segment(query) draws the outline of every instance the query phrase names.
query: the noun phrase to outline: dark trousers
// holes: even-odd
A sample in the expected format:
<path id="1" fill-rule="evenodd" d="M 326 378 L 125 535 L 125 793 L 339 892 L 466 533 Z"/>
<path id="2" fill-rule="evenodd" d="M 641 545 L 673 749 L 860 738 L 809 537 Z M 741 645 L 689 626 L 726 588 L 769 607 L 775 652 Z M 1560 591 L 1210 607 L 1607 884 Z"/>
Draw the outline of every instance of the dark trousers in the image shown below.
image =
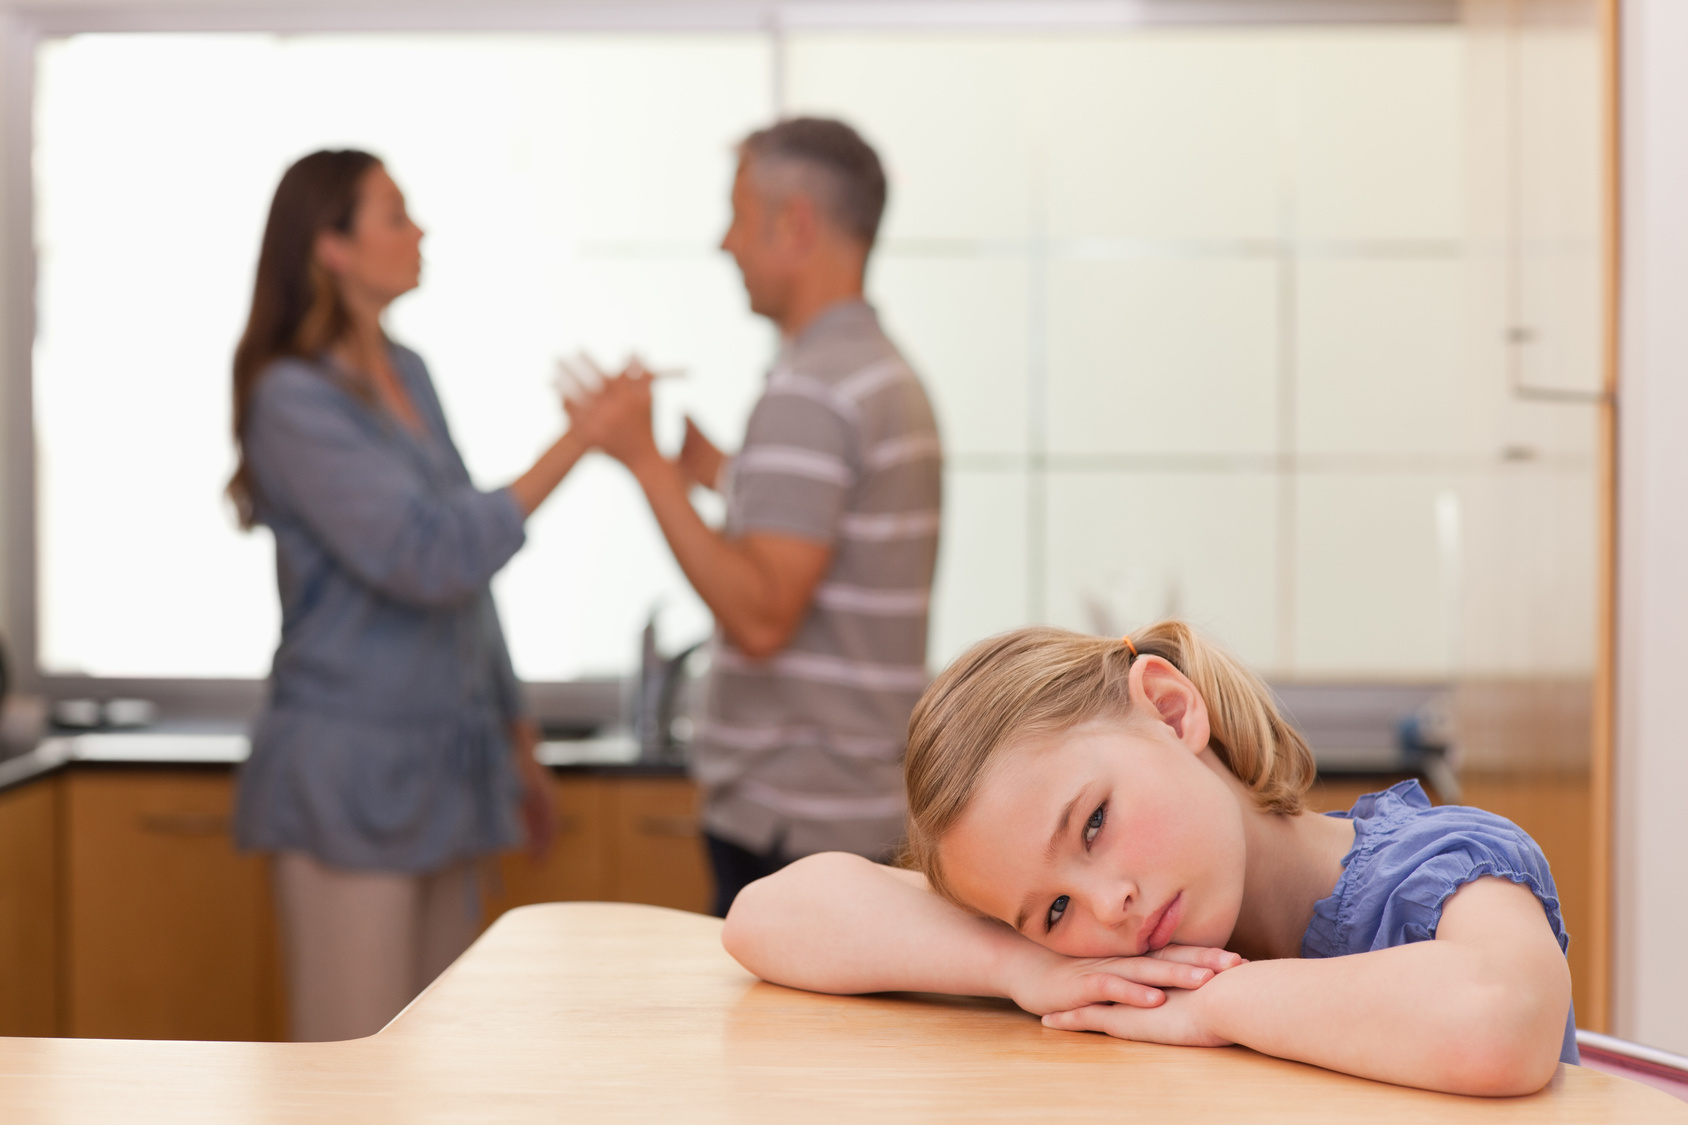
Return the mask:
<path id="1" fill-rule="evenodd" d="M 771 874 L 792 862 L 792 858 L 784 856 L 777 846 L 767 854 L 757 853 L 725 840 L 706 833 L 704 837 L 715 882 L 714 916 L 724 918 L 740 890 L 752 882 Z"/>

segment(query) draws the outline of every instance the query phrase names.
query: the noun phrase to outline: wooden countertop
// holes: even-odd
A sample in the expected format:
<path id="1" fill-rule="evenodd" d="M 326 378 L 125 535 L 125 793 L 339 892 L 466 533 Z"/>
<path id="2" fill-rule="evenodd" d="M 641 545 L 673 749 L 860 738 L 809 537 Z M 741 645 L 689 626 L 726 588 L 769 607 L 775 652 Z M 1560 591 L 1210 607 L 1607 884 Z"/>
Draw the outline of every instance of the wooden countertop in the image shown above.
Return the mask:
<path id="1" fill-rule="evenodd" d="M 0 1119 L 9 1122 L 344 1122 L 698 1120 L 902 1120 L 1040 1118 L 1293 1123 L 1332 1122 L 1688 1122 L 1688 1106 L 1645 1086 L 1577 1067 L 1563 1067 L 1546 1090 L 1529 1098 L 1490 1100 L 1439 1095 L 1355 1079 L 1237 1049 L 1167 1048 L 1049 1030 L 1006 1004 L 911 996 L 844 998 L 807 994 L 756 982 L 722 951 L 715 919 L 642 905 L 574 903 L 528 907 L 508 913 L 392 1025 L 372 1038 L 333 1045 L 0 1038 Z"/>

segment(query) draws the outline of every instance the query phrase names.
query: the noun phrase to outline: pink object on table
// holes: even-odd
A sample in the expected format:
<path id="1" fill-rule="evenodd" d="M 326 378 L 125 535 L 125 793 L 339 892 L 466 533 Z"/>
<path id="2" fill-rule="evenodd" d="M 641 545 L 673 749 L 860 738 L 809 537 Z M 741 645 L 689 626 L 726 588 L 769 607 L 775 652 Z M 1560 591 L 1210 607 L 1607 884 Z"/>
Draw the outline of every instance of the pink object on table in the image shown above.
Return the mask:
<path id="1" fill-rule="evenodd" d="M 1578 1029 L 1577 1040 L 1583 1066 L 1640 1082 L 1662 1090 L 1684 1101 L 1688 1101 L 1688 1057 L 1683 1056 L 1593 1032 Z"/>

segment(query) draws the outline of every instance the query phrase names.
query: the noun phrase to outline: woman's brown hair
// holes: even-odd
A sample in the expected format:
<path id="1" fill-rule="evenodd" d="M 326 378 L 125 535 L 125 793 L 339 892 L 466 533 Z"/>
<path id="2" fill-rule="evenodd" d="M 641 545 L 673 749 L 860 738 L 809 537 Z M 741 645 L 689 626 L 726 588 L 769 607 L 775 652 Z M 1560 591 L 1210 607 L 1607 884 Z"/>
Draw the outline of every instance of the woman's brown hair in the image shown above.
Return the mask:
<path id="1" fill-rule="evenodd" d="M 1266 684 L 1217 644 L 1202 639 L 1182 621 L 1166 621 L 1131 636 L 1131 643 L 1049 627 L 1025 627 L 981 641 L 951 664 L 925 692 L 912 714 L 905 772 L 909 812 L 904 864 L 923 872 L 934 889 L 950 897 L 938 857 L 938 844 L 967 808 L 985 771 L 1013 744 L 1028 737 L 1055 734 L 1096 718 L 1124 718 L 1130 711 L 1128 676 L 1133 659 L 1161 656 L 1191 680 L 1207 705 L 1211 750 L 1249 788 L 1259 807 L 1282 813 L 1298 813 L 1314 776 L 1314 758 L 1303 737 L 1286 722 Z"/>
<path id="2" fill-rule="evenodd" d="M 350 328 L 348 315 L 335 281 L 315 259 L 317 236 L 328 230 L 351 233 L 363 177 L 381 162 L 371 154 L 356 150 L 319 151 L 299 159 L 284 172 L 273 199 L 262 240 L 248 322 L 233 356 L 233 432 L 239 456 L 235 472 L 226 489 L 243 529 L 255 524 L 255 492 L 245 454 L 244 435 L 256 379 L 274 359 L 289 356 L 314 358 L 336 341 Z"/>

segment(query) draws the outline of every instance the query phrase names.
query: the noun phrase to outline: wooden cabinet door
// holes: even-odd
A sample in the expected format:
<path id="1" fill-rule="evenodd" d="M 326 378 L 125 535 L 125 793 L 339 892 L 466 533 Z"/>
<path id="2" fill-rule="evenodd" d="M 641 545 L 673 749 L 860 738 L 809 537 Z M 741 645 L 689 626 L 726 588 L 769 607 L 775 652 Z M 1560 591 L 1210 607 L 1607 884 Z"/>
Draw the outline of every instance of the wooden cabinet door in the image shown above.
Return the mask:
<path id="1" fill-rule="evenodd" d="M 559 834 L 551 852 L 537 864 L 519 852 L 499 857 L 500 885 L 488 889 L 488 923 L 507 910 L 532 903 L 575 900 L 639 902 L 703 912 L 711 905 L 712 886 L 698 825 L 696 786 L 685 777 L 560 777 L 555 782 Z"/>
<path id="2" fill-rule="evenodd" d="M 489 922 L 511 908 L 535 903 L 578 900 L 599 901 L 610 898 L 608 864 L 609 860 L 605 813 L 610 782 L 599 777 L 556 777 L 552 786 L 557 815 L 557 836 L 549 853 L 537 863 L 521 852 L 499 856 L 499 885 L 488 888 L 486 917 Z"/>
<path id="3" fill-rule="evenodd" d="M 0 1036 L 52 1036 L 60 1034 L 58 1015 L 59 948 L 57 879 L 58 871 L 57 779 L 37 779 L 0 795 Z"/>
<path id="4" fill-rule="evenodd" d="M 234 775 L 226 770 L 153 768 L 74 770 L 64 778 L 67 951 L 63 1034 L 88 1037 L 255 1040 L 280 1038 L 282 1024 L 275 928 L 264 859 L 235 852 L 230 833 Z"/>
<path id="5" fill-rule="evenodd" d="M 612 897 L 615 901 L 646 903 L 702 913 L 710 909 L 713 888 L 700 831 L 695 784 L 687 778 L 627 778 L 614 781 L 611 822 L 612 868 Z"/>

